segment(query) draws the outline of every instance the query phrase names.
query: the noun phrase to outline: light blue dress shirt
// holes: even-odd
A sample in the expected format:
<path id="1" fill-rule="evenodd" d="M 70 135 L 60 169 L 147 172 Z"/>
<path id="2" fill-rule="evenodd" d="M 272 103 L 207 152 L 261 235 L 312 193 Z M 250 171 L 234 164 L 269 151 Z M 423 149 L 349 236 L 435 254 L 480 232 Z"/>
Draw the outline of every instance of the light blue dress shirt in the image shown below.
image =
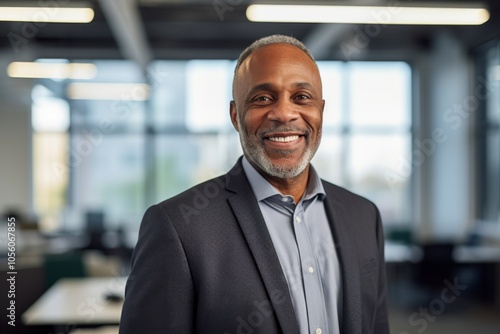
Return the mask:
<path id="1" fill-rule="evenodd" d="M 256 197 L 288 284 L 290 294 L 301 334 L 335 334 L 340 333 L 340 323 L 342 308 L 342 299 L 340 267 L 332 234 L 324 206 L 325 192 L 321 181 L 313 167 L 310 165 L 309 179 L 306 191 L 297 205 L 291 195 L 283 195 L 258 173 L 245 157 L 243 157 L 243 168 Z"/>

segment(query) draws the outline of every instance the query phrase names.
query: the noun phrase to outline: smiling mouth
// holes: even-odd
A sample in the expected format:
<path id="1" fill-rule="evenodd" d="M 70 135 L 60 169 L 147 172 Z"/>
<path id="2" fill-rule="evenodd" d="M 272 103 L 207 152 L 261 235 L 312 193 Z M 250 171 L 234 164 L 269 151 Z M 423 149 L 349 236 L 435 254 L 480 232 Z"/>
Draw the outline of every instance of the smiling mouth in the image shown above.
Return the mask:
<path id="1" fill-rule="evenodd" d="M 299 135 L 290 135 L 292 136 L 287 136 L 283 137 L 279 136 L 273 137 L 268 137 L 267 139 L 271 140 L 269 141 L 284 143 L 292 142 L 298 139 L 299 137 Z"/>

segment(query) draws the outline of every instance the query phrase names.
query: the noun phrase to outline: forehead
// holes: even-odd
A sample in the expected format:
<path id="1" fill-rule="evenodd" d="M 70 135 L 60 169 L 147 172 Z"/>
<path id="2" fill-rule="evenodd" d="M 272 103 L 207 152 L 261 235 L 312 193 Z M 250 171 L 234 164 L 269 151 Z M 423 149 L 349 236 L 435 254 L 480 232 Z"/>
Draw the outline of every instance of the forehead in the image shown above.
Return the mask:
<path id="1" fill-rule="evenodd" d="M 307 63 L 313 63 L 309 56 L 302 50 L 296 46 L 290 44 L 282 43 L 276 43 L 263 46 L 259 48 L 254 51 L 248 56 L 247 60 L 251 60 L 257 58 L 271 58 L 268 60 L 280 59 L 284 60 L 287 59 L 289 60 L 294 59 L 298 61 L 301 60 Z"/>
<path id="2" fill-rule="evenodd" d="M 319 72 L 315 63 L 306 53 L 297 47 L 287 44 L 272 44 L 260 48 L 254 51 L 241 65 L 236 74 L 240 81 L 252 81 L 260 79 L 264 77 L 272 77 L 280 74 L 301 75 L 313 84 L 318 84 L 320 79 Z"/>
<path id="3" fill-rule="evenodd" d="M 271 63 L 275 63 L 294 62 L 301 63 L 305 66 L 315 66 L 313 60 L 303 51 L 297 47 L 289 44 L 277 43 L 260 47 L 249 55 L 241 65 L 240 69 L 252 67 L 252 65 L 263 65 Z"/>

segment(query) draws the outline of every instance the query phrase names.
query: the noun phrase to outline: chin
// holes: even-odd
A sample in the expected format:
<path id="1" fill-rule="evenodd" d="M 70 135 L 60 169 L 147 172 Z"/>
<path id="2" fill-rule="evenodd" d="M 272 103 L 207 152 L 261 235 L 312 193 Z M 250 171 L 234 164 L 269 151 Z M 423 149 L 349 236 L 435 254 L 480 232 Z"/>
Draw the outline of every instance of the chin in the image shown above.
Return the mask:
<path id="1" fill-rule="evenodd" d="M 265 173 L 271 176 L 280 178 L 285 179 L 289 179 L 297 177 L 306 169 L 309 164 L 310 158 L 309 160 L 307 156 L 303 157 L 294 163 L 281 163 L 275 162 L 271 159 L 266 156 L 258 156 L 255 162 L 260 168 Z"/>
<path id="2" fill-rule="evenodd" d="M 290 179 L 299 176 L 306 169 L 316 150 L 306 146 L 306 148 L 300 156 L 291 157 L 299 154 L 295 151 L 286 151 L 272 152 L 278 155 L 276 158 L 271 157 L 265 150 L 265 147 L 259 145 L 249 140 L 244 136 L 240 134 L 240 140 L 247 159 L 255 166 L 264 173 L 271 176 L 283 179 Z"/>

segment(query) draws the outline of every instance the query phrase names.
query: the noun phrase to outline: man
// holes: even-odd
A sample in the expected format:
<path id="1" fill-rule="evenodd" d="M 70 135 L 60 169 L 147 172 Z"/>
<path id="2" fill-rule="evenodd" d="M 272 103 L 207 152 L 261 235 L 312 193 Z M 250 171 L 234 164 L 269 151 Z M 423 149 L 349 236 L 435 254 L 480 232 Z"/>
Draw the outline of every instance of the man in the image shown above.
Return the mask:
<path id="1" fill-rule="evenodd" d="M 234 127 L 239 133 L 244 154 L 229 173 L 201 184 L 175 197 L 149 208 L 143 219 L 128 281 L 120 328 L 121 334 L 138 333 L 221 333 L 303 334 L 310 333 L 388 333 L 386 302 L 386 289 L 382 226 L 377 208 L 369 201 L 320 179 L 310 162 L 320 143 L 324 103 L 320 75 L 315 62 L 303 44 L 294 38 L 274 35 L 256 41 L 240 55 L 235 70 L 230 115 Z"/>

